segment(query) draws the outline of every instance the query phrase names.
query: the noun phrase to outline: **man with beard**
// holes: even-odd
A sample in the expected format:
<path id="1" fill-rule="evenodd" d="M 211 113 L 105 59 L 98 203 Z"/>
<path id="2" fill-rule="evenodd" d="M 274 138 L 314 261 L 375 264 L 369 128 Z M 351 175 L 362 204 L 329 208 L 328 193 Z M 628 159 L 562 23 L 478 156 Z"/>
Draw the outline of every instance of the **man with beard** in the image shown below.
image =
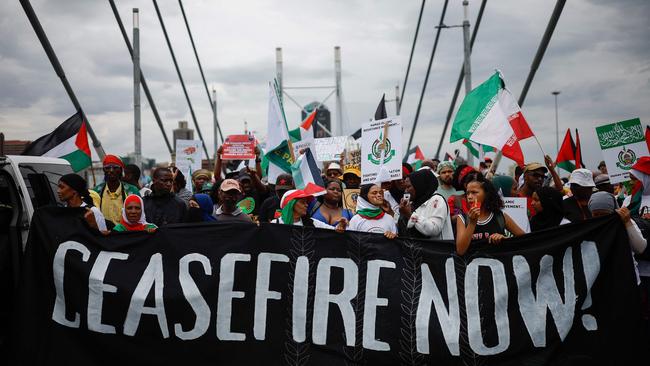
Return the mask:
<path id="1" fill-rule="evenodd" d="M 172 192 L 173 182 L 173 175 L 169 168 L 162 167 L 156 169 L 153 174 L 152 190 L 151 194 L 143 198 L 146 220 L 147 222 L 152 223 L 159 227 L 169 224 L 180 223 L 182 222 L 187 210 L 185 202 L 180 199 Z"/>
<path id="2" fill-rule="evenodd" d="M 460 193 L 454 188 L 453 183 L 453 178 L 455 167 L 454 163 L 451 161 L 444 161 L 438 164 L 438 179 L 440 184 L 438 188 L 435 193 L 442 195 L 446 201 L 452 196 Z"/>
<path id="3" fill-rule="evenodd" d="M 116 224 L 120 223 L 122 215 L 122 208 L 125 198 L 130 194 L 139 195 L 139 189 L 131 184 L 121 181 L 125 166 L 121 159 L 114 155 L 106 155 L 103 161 L 103 169 L 105 176 L 104 181 L 92 189 L 100 196 L 98 207 L 106 219 Z"/>
<path id="4" fill-rule="evenodd" d="M 221 184 L 218 195 L 219 195 L 219 201 L 221 204 L 217 209 L 214 216 L 215 216 L 218 222 L 239 222 L 252 223 L 252 219 L 237 206 L 237 202 L 242 198 L 243 194 L 239 182 L 233 179 L 225 179 Z"/>

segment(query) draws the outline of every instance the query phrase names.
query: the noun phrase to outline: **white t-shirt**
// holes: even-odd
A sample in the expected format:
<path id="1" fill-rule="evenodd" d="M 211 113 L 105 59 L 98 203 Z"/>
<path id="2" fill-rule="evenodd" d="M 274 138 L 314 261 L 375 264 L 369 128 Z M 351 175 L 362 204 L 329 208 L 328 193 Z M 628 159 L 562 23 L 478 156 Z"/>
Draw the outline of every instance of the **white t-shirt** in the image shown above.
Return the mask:
<path id="1" fill-rule="evenodd" d="M 347 230 L 363 232 L 367 232 L 385 234 L 383 233 L 388 232 L 397 233 L 397 227 L 394 220 L 392 216 L 385 214 L 379 219 L 367 219 L 357 214 L 350 221 Z"/>
<path id="2" fill-rule="evenodd" d="M 97 207 L 93 206 L 94 207 L 90 207 L 90 209 L 93 213 L 99 231 L 106 231 L 108 230 L 106 225 L 105 218 L 102 213 Z M 81 207 L 87 207 L 87 205 L 84 201 L 80 206 Z"/>

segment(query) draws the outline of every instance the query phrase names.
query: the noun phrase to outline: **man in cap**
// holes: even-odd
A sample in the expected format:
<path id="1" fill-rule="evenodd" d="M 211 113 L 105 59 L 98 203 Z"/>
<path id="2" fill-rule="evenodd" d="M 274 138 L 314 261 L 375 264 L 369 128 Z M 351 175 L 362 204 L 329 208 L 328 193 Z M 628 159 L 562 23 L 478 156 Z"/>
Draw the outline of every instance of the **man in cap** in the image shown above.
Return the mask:
<path id="1" fill-rule="evenodd" d="M 251 218 L 238 207 L 237 203 L 242 199 L 243 193 L 238 181 L 233 179 L 226 179 L 221 183 L 218 194 L 220 205 L 215 212 L 215 216 L 218 222 L 239 222 L 252 223 Z"/>
<path id="2" fill-rule="evenodd" d="M 359 169 L 355 166 L 347 166 L 343 173 L 342 179 L 345 184 L 345 189 L 358 189 L 360 185 L 361 181 L 361 173 Z"/>
<path id="3" fill-rule="evenodd" d="M 451 161 L 444 161 L 439 163 L 437 172 L 438 174 L 439 186 L 435 193 L 437 193 L 441 195 L 447 200 L 452 196 L 460 193 L 454 188 L 453 183 L 453 177 L 455 169 L 455 164 Z"/>
<path id="4" fill-rule="evenodd" d="M 199 169 L 192 173 L 192 180 L 193 192 L 198 193 L 200 193 L 204 184 L 211 181 L 211 173 L 209 170 L 205 169 Z"/>
<path id="5" fill-rule="evenodd" d="M 535 215 L 535 211 L 532 205 L 532 196 L 534 192 L 543 186 L 546 178 L 546 174 L 550 171 L 554 182 L 555 187 L 558 191 L 562 189 L 562 183 L 559 176 L 555 170 L 555 166 L 552 159 L 547 155 L 545 159 L 546 166 L 536 162 L 533 162 L 526 165 L 523 170 L 523 184 L 517 193 L 517 196 L 527 198 L 527 208 L 529 218 Z"/>
<path id="6" fill-rule="evenodd" d="M 610 177 L 606 174 L 598 174 L 594 179 L 594 181 L 595 187 L 597 191 L 602 191 L 614 194 L 614 187 L 611 183 L 610 181 Z"/>
<path id="7" fill-rule="evenodd" d="M 338 179 L 342 176 L 343 172 L 342 168 L 341 170 L 341 165 L 335 162 L 331 162 L 328 166 L 325 174 L 327 179 L 333 180 L 334 179 Z"/>
<path id="8" fill-rule="evenodd" d="M 593 192 L 595 185 L 592 172 L 587 169 L 575 169 L 570 176 L 569 183 L 572 196 L 564 200 L 563 201 L 563 206 L 565 218 L 573 223 L 583 221 L 592 217 L 591 212 L 588 206 L 589 200 Z"/>
<path id="9" fill-rule="evenodd" d="M 120 223 L 122 215 L 122 208 L 125 198 L 130 194 L 140 195 L 137 187 L 122 181 L 123 171 L 125 166 L 121 159 L 114 155 L 106 155 L 103 161 L 104 181 L 92 189 L 100 196 L 99 208 L 106 219 L 116 224 Z"/>
<path id="10" fill-rule="evenodd" d="M 259 211 L 259 215 L 258 219 L 260 223 L 264 223 L 269 222 L 275 218 L 275 214 L 280 208 L 280 199 L 287 191 L 295 188 L 292 176 L 288 174 L 280 174 L 275 181 L 274 194 L 270 195 L 262 204 Z"/>

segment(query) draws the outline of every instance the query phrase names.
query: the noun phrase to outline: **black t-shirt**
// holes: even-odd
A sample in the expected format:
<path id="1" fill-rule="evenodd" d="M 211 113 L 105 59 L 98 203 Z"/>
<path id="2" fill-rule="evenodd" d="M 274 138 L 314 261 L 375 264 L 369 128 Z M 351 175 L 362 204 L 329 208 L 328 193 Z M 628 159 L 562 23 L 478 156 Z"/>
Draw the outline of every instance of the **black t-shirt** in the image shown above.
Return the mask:
<path id="1" fill-rule="evenodd" d="M 280 198 L 274 194 L 269 197 L 265 199 L 259 209 L 259 214 L 258 219 L 260 223 L 265 223 L 269 222 L 275 218 L 275 213 L 280 207 Z"/>
<path id="2" fill-rule="evenodd" d="M 255 206 L 253 212 L 252 210 L 252 215 L 256 216 L 259 215 L 260 208 L 265 199 L 269 196 L 268 193 L 260 194 L 257 190 L 253 188 L 249 193 L 244 193 L 244 198 L 249 197 L 250 197 L 254 200 Z"/>
<path id="3" fill-rule="evenodd" d="M 563 208 L 565 216 L 564 217 L 573 223 L 583 221 L 592 217 L 590 210 L 586 207 L 581 209 L 575 197 L 570 197 L 563 200 Z"/>
<path id="4" fill-rule="evenodd" d="M 472 239 L 473 240 L 488 239 L 490 235 L 497 233 L 499 234 L 506 235 L 505 218 L 502 212 L 499 211 L 495 213 L 491 213 L 489 217 L 483 221 L 479 220 L 476 225 Z M 457 216 L 467 227 L 467 218 L 464 213 Z"/>

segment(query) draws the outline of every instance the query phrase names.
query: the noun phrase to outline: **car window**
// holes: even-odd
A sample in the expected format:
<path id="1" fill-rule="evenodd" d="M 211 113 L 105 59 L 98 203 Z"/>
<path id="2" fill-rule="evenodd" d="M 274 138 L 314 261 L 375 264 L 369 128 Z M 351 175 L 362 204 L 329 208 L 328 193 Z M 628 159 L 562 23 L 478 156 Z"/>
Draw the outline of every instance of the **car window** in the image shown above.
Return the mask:
<path id="1" fill-rule="evenodd" d="M 53 205 L 62 204 L 58 198 L 57 191 L 58 182 L 61 176 L 72 172 L 71 167 L 66 165 L 34 163 L 22 163 L 18 166 L 28 191 L 32 204 L 35 209 L 46 205 Z"/>

